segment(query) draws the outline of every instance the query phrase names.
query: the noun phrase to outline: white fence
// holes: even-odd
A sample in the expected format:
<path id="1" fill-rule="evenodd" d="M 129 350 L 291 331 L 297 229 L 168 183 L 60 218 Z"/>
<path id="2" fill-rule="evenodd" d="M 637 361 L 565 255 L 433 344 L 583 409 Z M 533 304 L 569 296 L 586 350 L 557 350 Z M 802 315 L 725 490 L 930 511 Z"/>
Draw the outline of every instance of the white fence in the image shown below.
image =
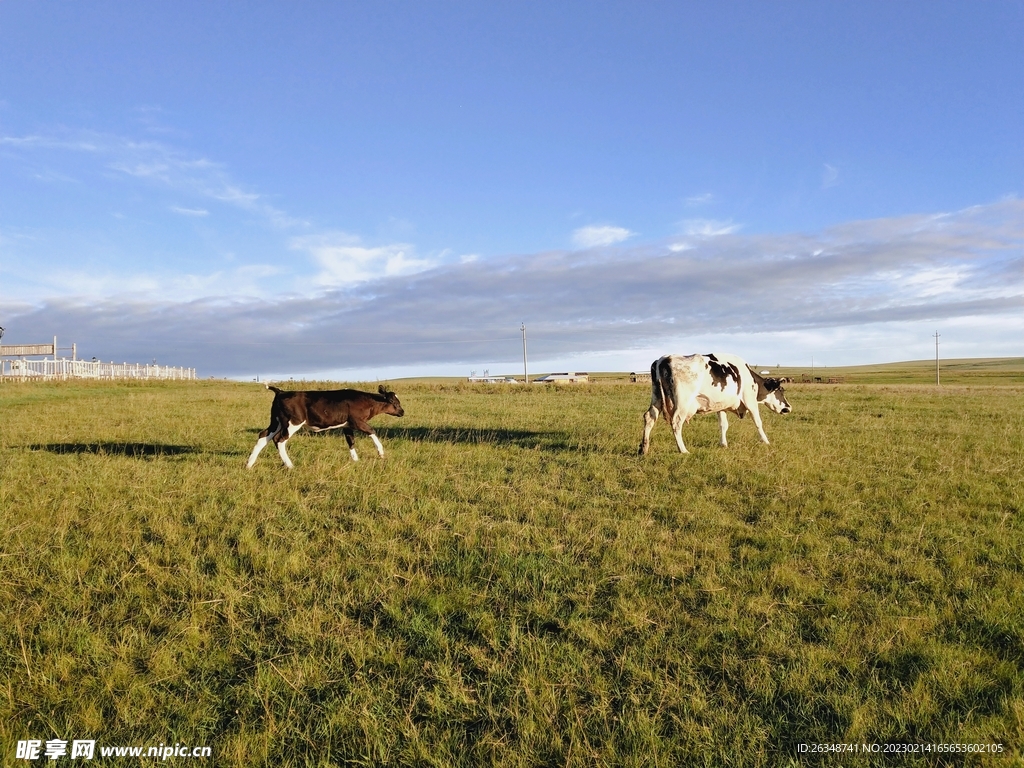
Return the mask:
<path id="1" fill-rule="evenodd" d="M 69 359 L 47 359 L 41 360 L 5 359 L 0 361 L 0 378 L 24 381 L 46 379 L 136 379 L 193 380 L 197 378 L 195 369 L 151 364 L 109 363 Z"/>

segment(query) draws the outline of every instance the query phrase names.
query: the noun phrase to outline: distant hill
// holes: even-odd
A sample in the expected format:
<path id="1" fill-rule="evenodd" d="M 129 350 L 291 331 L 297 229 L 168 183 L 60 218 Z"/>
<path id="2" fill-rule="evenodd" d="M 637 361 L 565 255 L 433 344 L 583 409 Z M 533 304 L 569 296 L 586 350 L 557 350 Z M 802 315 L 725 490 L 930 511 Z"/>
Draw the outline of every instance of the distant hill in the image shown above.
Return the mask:
<path id="1" fill-rule="evenodd" d="M 935 384 L 935 360 L 931 359 L 856 366 L 803 367 L 750 364 L 757 370 L 770 370 L 772 376 L 791 377 L 795 383 L 807 378 L 813 381 L 820 378 L 824 384 L 830 379 L 842 379 L 842 383 L 878 383 Z M 1024 384 L 1024 357 L 1008 358 L 968 358 L 940 360 L 940 384 Z M 590 373 L 591 380 L 598 382 L 629 381 L 629 373 Z"/>
<path id="2" fill-rule="evenodd" d="M 803 367 L 750 364 L 757 370 L 770 370 L 773 376 L 781 377 L 786 376 L 799 383 L 804 378 L 813 380 L 819 378 L 826 384 L 830 378 L 839 379 L 845 384 L 935 384 L 935 360 L 931 359 L 856 366 Z M 1024 384 L 1024 357 L 1007 358 L 967 358 L 940 360 L 940 384 L 986 384 L 997 385 Z M 588 375 L 592 383 L 601 384 L 630 382 L 630 372 L 592 372 Z M 401 381 L 409 383 L 448 385 L 465 383 L 465 377 L 410 377 Z M 531 381 L 544 373 L 539 372 L 530 376 Z M 636 385 L 650 387 L 647 382 Z"/>
<path id="3" fill-rule="evenodd" d="M 967 358 L 939 360 L 939 383 L 957 384 L 1024 384 L 1024 357 L 1010 358 Z M 858 366 L 824 367 L 814 367 L 813 377 L 826 379 L 840 377 L 846 383 L 916 383 L 927 384 L 935 382 L 935 360 L 931 359 Z M 774 374 L 789 376 L 798 382 L 803 376 L 812 377 L 811 367 L 797 367 L 770 368 Z"/>

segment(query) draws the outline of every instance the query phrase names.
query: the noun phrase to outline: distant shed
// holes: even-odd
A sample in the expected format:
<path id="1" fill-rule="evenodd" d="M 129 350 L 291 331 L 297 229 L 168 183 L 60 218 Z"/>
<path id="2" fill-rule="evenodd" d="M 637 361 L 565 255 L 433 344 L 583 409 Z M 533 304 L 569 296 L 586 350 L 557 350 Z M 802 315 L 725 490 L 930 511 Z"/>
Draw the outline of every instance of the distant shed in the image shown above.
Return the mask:
<path id="1" fill-rule="evenodd" d="M 650 372 L 630 372 L 630 381 L 633 383 L 649 383 L 651 380 L 651 376 Z"/>
<path id="2" fill-rule="evenodd" d="M 552 373 L 534 380 L 534 383 L 553 383 L 557 384 L 574 383 L 589 383 L 589 374 L 586 372 L 564 372 L 562 373 Z"/>

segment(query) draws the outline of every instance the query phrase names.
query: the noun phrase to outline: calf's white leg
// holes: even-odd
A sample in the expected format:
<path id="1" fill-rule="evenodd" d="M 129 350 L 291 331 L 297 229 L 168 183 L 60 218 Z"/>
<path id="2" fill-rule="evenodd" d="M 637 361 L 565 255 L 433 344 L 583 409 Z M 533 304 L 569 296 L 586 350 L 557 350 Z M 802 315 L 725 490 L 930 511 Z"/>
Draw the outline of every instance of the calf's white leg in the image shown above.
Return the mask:
<path id="1" fill-rule="evenodd" d="M 727 433 L 729 426 L 727 417 L 724 411 L 719 411 L 720 431 L 720 444 L 723 448 L 728 446 L 727 439 Z"/>
<path id="2" fill-rule="evenodd" d="M 286 451 L 286 444 L 287 440 L 281 440 L 277 445 L 280 457 L 285 466 L 289 469 L 293 469 L 293 465 Z"/>
<path id="3" fill-rule="evenodd" d="M 278 430 L 275 430 L 258 439 L 250 455 L 246 465 L 246 469 L 251 469 L 257 459 L 258 456 L 267 443 L 276 436 Z"/>
<path id="4" fill-rule="evenodd" d="M 370 436 L 375 445 L 379 455 L 382 459 L 384 456 L 384 452 L 383 447 L 381 443 L 376 434 L 371 434 Z"/>
<path id="5" fill-rule="evenodd" d="M 289 457 L 286 450 L 286 443 L 288 439 L 301 429 L 305 422 L 295 425 L 289 423 L 287 430 L 287 435 L 281 440 L 277 442 L 280 457 L 287 468 L 291 470 L 294 466 Z"/>

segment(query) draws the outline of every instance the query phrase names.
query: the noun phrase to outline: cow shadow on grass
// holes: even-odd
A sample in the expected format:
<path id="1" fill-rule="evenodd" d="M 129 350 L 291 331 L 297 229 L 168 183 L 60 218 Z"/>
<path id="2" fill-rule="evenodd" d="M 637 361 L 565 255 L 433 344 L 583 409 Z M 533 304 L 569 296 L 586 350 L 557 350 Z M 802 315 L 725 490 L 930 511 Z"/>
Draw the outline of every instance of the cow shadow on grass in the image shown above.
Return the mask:
<path id="1" fill-rule="evenodd" d="M 412 442 L 423 442 L 457 444 L 485 444 L 499 446 L 514 446 L 527 449 L 535 449 L 553 451 L 593 451 L 597 448 L 582 443 L 568 433 L 555 431 L 538 431 L 498 428 L 493 429 L 466 427 L 408 427 L 396 425 L 382 426 L 374 428 L 382 440 L 393 439 L 403 439 Z"/>
<path id="2" fill-rule="evenodd" d="M 87 443 L 61 443 L 35 444 L 27 446 L 29 450 L 38 451 L 44 451 L 56 454 L 89 454 L 115 456 L 123 456 L 135 458 L 150 459 L 162 456 L 177 456 L 193 454 L 211 453 L 194 446 L 152 443 L 103 441 Z"/>

